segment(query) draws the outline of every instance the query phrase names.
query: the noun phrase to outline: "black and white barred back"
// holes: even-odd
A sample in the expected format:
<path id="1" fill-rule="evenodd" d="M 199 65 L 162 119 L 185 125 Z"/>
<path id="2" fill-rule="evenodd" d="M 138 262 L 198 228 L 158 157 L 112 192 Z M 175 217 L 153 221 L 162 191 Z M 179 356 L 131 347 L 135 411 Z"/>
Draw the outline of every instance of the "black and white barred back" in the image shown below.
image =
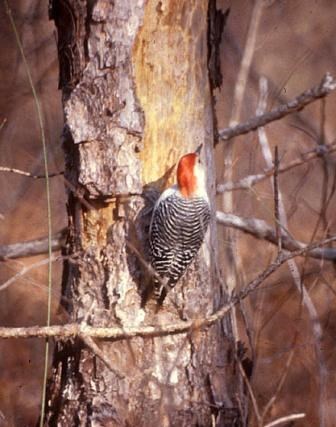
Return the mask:
<path id="1" fill-rule="evenodd" d="M 172 194 L 159 202 L 154 211 L 152 219 L 149 238 L 151 262 L 153 268 L 168 286 L 173 287 L 182 276 L 198 251 L 204 239 L 210 219 L 210 210 L 208 201 L 201 197 L 185 198 L 176 193 Z M 154 282 L 154 291 L 156 298 L 163 300 L 167 291 L 161 283 L 155 279 Z"/>

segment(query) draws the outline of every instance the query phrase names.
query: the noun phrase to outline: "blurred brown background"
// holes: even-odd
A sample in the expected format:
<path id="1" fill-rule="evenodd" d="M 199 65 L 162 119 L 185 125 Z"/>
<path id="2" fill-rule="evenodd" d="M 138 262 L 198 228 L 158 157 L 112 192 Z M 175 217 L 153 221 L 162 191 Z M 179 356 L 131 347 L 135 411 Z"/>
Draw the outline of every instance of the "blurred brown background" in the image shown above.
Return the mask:
<path id="1" fill-rule="evenodd" d="M 255 364 L 251 385 L 260 410 L 275 391 L 279 379 L 285 370 L 287 375 L 270 414 L 270 419 L 298 412 L 307 413 L 304 420 L 295 422 L 294 426 L 319 426 L 324 419 L 326 427 L 336 425 L 334 331 L 336 327 L 335 304 L 335 272 L 332 262 L 307 259 L 296 260 L 300 276 L 317 314 L 317 319 L 313 319 L 295 285 L 289 268 L 286 264 L 241 305 L 250 337 L 244 332 L 243 317 L 238 313 L 242 337 Z M 259 78 L 264 75 L 269 81 L 268 110 L 317 84 L 328 70 L 335 76 L 336 39 L 336 3 L 332 0 L 265 1 L 258 29 L 255 49 L 244 98 L 241 121 L 255 115 L 259 96 Z M 0 5 L 0 32 L 1 40 L 0 122 L 7 120 L 0 133 L 0 165 L 18 168 L 36 174 L 44 173 L 40 133 L 34 100 L 3 1 Z M 58 67 L 54 24 L 48 20 L 47 1 L 11 0 L 10 5 L 43 109 L 48 149 L 49 170 L 54 173 L 63 169 L 61 144 L 62 114 L 60 94 L 58 90 Z M 325 160 L 317 159 L 280 175 L 280 186 L 288 220 L 288 228 L 294 237 L 305 242 L 322 239 L 335 232 L 334 215 L 335 199 L 332 194 L 335 177 L 335 157 L 329 154 Z M 9 340 L 0 342 L 0 426 L 34 426 L 37 418 L 40 403 L 44 342 L 37 340 Z M 0 172 L 0 185 L 2 200 L 0 207 L 0 244 L 7 244 L 47 235 L 45 181 Z M 334 143 L 335 123 L 333 116 L 336 94 L 327 97 L 324 119 L 319 100 L 302 111 L 270 125 L 266 129 L 271 148 L 278 144 L 281 163 L 286 163 L 315 148 L 321 142 Z M 245 44 L 254 2 L 250 0 L 220 1 L 217 5 L 231 10 L 224 32 L 221 52 L 223 79 L 222 89 L 216 91 L 218 128 L 225 128 L 230 120 L 234 88 Z M 26 326 L 44 323 L 46 318 L 46 267 L 30 271 L 1 293 L 0 304 L 0 325 L 5 326 Z M 250 190 L 234 191 L 234 213 L 246 217 L 261 218 L 274 225 L 273 195 L 271 181 L 267 180 Z M 252 279 L 270 263 L 276 254 L 274 246 L 238 232 L 236 236 L 241 265 L 242 285 Z M 255 132 L 236 139 L 234 154 L 234 179 L 262 172 L 266 167 Z M 52 215 L 53 231 L 57 231 L 66 225 L 65 192 L 62 177 L 51 178 Z M 45 256 L 0 262 L 0 285 L 27 265 L 37 262 Z M 53 322 L 60 322 L 63 314 L 58 311 L 61 265 L 54 263 Z M 221 179 L 223 146 L 217 146 L 218 183 Z M 323 190 L 331 194 L 328 206 L 323 201 Z M 219 244 L 223 247 L 228 244 L 221 232 Z M 294 353 L 290 366 L 286 368 L 289 355 L 294 347 Z M 323 335 L 315 333 L 320 327 Z M 324 126 L 325 141 L 321 130 Z"/>
<path id="2" fill-rule="evenodd" d="M 0 68 L 1 72 L 0 91 L 0 122 L 6 119 L 6 123 L 0 133 L 0 165 L 17 168 L 36 174 L 44 174 L 44 169 L 40 130 L 33 96 L 3 1 L 0 6 L 0 35 L 1 45 Z M 62 114 L 60 93 L 57 88 L 58 84 L 58 63 L 53 22 L 48 20 L 47 1 L 24 1 L 16 0 L 9 3 L 40 100 L 42 105 L 48 149 L 48 159 L 50 172 L 63 170 L 60 136 L 62 128 Z M 9 340 L 0 342 L 0 410 L 6 419 L 0 418 L 0 425 L 9 426 L 32 426 L 36 423 L 40 404 L 43 369 L 44 342 L 40 340 Z M 45 236 L 47 232 L 47 211 L 45 185 L 45 179 L 35 180 L 13 174 L 0 173 L 1 204 L 0 209 L 0 244 L 7 244 Z M 0 326 L 17 326 L 45 324 L 47 312 L 47 290 L 46 285 L 47 267 L 34 269 L 19 279 L 7 290 L 1 291 L 0 306 Z M 61 177 L 51 179 L 52 217 L 53 229 L 56 231 L 66 225 L 64 184 Z M 38 262 L 43 256 L 15 260 L 0 263 L 0 280 L 1 284 L 21 270 L 23 266 Z M 53 300 L 53 321 L 57 320 L 56 311 L 58 306 L 61 264 L 53 263 L 53 269 L 55 296 Z"/>

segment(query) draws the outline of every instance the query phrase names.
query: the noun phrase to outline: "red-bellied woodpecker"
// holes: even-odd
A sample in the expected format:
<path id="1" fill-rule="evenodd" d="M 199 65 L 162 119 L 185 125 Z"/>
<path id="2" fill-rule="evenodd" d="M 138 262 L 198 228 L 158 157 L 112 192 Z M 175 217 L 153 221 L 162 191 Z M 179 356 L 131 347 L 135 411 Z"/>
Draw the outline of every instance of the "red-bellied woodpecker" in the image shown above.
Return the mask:
<path id="1" fill-rule="evenodd" d="M 200 160 L 201 145 L 195 152 L 184 155 L 179 161 L 177 171 L 177 184 L 169 188 L 163 192 L 154 207 L 150 226 L 149 239 L 151 262 L 153 269 L 158 273 L 162 280 L 154 279 L 154 294 L 161 303 L 167 294 L 167 286 L 173 287 L 182 276 L 198 251 L 203 241 L 210 219 L 210 210 L 205 179 L 205 172 Z"/>

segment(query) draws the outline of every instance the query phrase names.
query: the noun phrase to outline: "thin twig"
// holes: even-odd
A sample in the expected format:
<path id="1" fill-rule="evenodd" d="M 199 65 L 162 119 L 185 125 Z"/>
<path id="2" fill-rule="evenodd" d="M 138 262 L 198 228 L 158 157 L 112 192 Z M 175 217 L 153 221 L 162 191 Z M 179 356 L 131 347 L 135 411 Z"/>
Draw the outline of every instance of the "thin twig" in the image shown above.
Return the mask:
<path id="1" fill-rule="evenodd" d="M 326 96 L 336 88 L 336 81 L 329 72 L 327 73 L 321 81 L 319 85 L 307 90 L 292 100 L 279 106 L 271 111 L 255 117 L 251 118 L 247 122 L 223 129 L 218 132 L 218 136 L 220 140 L 228 140 L 239 135 L 242 135 L 255 130 L 272 122 L 280 119 L 290 114 L 301 110 L 309 104 L 317 100 Z"/>
<path id="2" fill-rule="evenodd" d="M 270 276 L 278 267 L 288 261 L 297 257 L 297 256 L 301 256 L 307 253 L 323 246 L 327 245 L 333 241 L 336 241 L 336 236 L 334 236 L 323 240 L 319 243 L 312 244 L 301 249 L 290 252 L 286 252 L 282 251 L 277 257 L 275 261 L 255 279 L 251 282 L 238 294 L 240 299 L 244 298 L 250 293 L 257 288 L 260 284 L 259 280 L 264 281 L 265 278 Z"/>
<path id="3" fill-rule="evenodd" d="M 245 90 L 247 83 L 254 52 L 260 20 L 262 14 L 263 0 L 256 0 L 253 7 L 252 14 L 250 18 L 249 26 L 243 53 L 234 89 L 231 114 L 229 126 L 235 126 L 240 120 Z M 225 270 L 225 280 L 229 292 L 233 292 L 238 286 L 238 282 L 242 281 L 243 269 L 241 265 L 241 258 L 236 243 L 235 234 L 233 230 L 227 230 L 225 234 L 225 239 L 230 243 L 226 246 L 225 253 L 225 257 L 227 266 Z M 234 141 L 231 141 L 224 146 L 224 153 L 223 182 L 232 181 L 233 173 L 234 145 Z M 227 212 L 233 212 L 233 197 L 232 193 L 225 193 L 222 198 L 222 209 Z M 239 341 L 239 335 L 235 310 L 231 315 L 233 332 L 236 341 Z"/>
<path id="4" fill-rule="evenodd" d="M 281 222 L 279 208 L 279 194 L 278 175 L 279 165 L 278 148 L 276 145 L 274 155 L 274 174 L 273 178 L 274 190 L 274 206 L 275 220 L 276 234 L 278 245 L 278 252 L 280 253 L 282 249 L 282 237 Z"/>
<path id="5" fill-rule="evenodd" d="M 317 310 L 308 292 L 304 283 L 302 282 L 300 272 L 296 262 L 294 259 L 289 259 L 287 264 L 297 290 L 302 299 L 302 304 L 307 311 L 312 325 L 312 329 L 315 340 L 315 348 L 318 355 L 320 375 L 321 384 L 320 397 L 320 402 L 322 397 L 325 381 L 325 363 L 323 353 L 321 352 L 322 328 L 321 324 L 318 318 Z M 272 168 L 272 155 L 269 142 L 267 136 L 264 126 L 263 127 L 258 128 L 258 137 L 264 159 L 268 168 Z M 279 220 L 281 225 L 286 229 L 288 229 L 288 220 L 281 192 L 279 189 L 278 194 Z M 260 78 L 260 112 L 263 112 L 266 105 L 268 90 L 268 82 L 266 78 Z M 324 427 L 324 412 L 322 409 L 320 416 L 320 427 Z"/>
<path id="6" fill-rule="evenodd" d="M 100 358 L 110 371 L 112 372 L 120 379 L 124 378 L 124 374 L 123 376 L 120 372 L 118 372 L 113 364 L 113 362 L 105 352 L 97 345 L 93 339 L 89 336 L 79 335 L 82 340 L 91 350 L 98 358 Z"/>
<path id="7" fill-rule="evenodd" d="M 58 255 L 53 254 L 52 256 L 32 264 L 28 266 L 23 267 L 19 272 L 6 281 L 0 285 L 0 292 L 5 290 L 6 289 L 14 283 L 20 278 L 32 270 L 38 268 L 51 262 L 56 262 L 71 258 L 66 256 Z"/>
<path id="8" fill-rule="evenodd" d="M 217 222 L 227 227 L 232 227 L 249 234 L 259 239 L 264 239 L 277 246 L 277 237 L 273 228 L 262 219 L 254 218 L 245 218 L 235 215 L 217 211 L 216 216 Z M 305 254 L 314 258 L 332 261 L 336 261 L 336 248 L 317 248 Z M 281 232 L 283 249 L 290 251 L 298 250 L 308 246 L 308 245 L 292 238 L 282 229 Z"/>
<path id="9" fill-rule="evenodd" d="M 321 323 L 317 320 L 317 313 L 315 309 L 315 318 L 312 314 L 311 319 L 312 329 L 315 340 L 315 349 L 317 357 L 320 376 L 319 391 L 319 411 L 320 427 L 324 427 L 326 424 L 326 419 L 325 402 L 327 398 L 327 382 L 328 370 L 321 344 L 323 339 L 323 332 Z M 329 167 L 331 162 L 326 153 L 321 153 L 323 173 L 321 196 L 321 205 L 319 215 L 311 234 L 311 242 L 315 237 L 321 224 L 324 226 L 324 231 L 328 237 L 330 225 L 327 220 L 327 210 L 335 190 L 336 178 L 335 174 L 330 194 L 328 195 L 328 190 L 330 178 Z M 323 146 L 325 142 L 325 128 L 326 114 L 325 107 L 327 106 L 324 98 L 321 103 L 321 110 L 320 133 L 318 140 L 318 146 Z M 306 266 L 306 262 L 303 266 L 303 275 Z M 331 170 L 334 170 L 334 164 L 332 164 Z M 304 303 L 303 296 L 302 294 L 302 303 Z"/>
<path id="10" fill-rule="evenodd" d="M 16 243 L 7 245 L 0 245 L 0 261 L 25 257 L 33 256 L 43 254 L 48 252 L 49 240 L 47 236 L 43 238 L 35 239 L 23 242 Z M 60 250 L 65 242 L 65 237 L 67 232 L 67 228 L 64 228 L 53 236 L 51 240 L 52 250 L 54 252 Z"/>
<path id="11" fill-rule="evenodd" d="M 29 172 L 14 168 L 0 166 L 0 172 L 5 172 L 12 173 L 20 175 L 29 177 L 33 179 L 41 179 L 46 178 L 46 175 L 44 174 L 36 175 L 32 174 Z M 62 175 L 65 173 L 62 170 L 61 172 L 51 173 L 47 176 L 50 178 Z"/>
<path id="12" fill-rule="evenodd" d="M 273 244 L 277 244 L 277 238 L 273 228 L 262 219 L 254 218 L 245 218 L 232 214 L 227 214 L 223 212 L 217 211 L 216 216 L 217 222 L 227 227 L 231 227 L 251 235 L 259 239 L 263 239 Z M 42 238 L 25 242 L 21 242 L 9 245 L 0 245 L 0 260 L 13 259 L 17 258 L 42 254 L 47 252 L 48 238 Z M 317 248 L 306 254 L 307 256 L 328 261 L 336 261 L 336 248 Z M 301 249 L 308 245 L 303 242 L 294 239 L 282 229 L 281 235 L 283 248 L 289 251 Z M 59 250 L 64 243 L 64 237 L 66 233 L 66 229 L 61 229 L 52 239 L 53 252 Z M 143 265 L 151 275 L 159 279 L 157 275 L 147 262 L 143 260 Z M 127 245 L 136 255 L 141 260 L 139 251 L 128 241 Z"/>
<path id="13" fill-rule="evenodd" d="M 52 287 L 52 264 L 51 260 L 52 254 L 52 243 L 51 245 L 52 231 L 51 203 L 49 179 L 47 146 L 46 141 L 42 110 L 40 102 L 33 80 L 28 62 L 25 55 L 18 31 L 7 0 L 4 0 L 5 7 L 15 38 L 17 46 L 20 52 L 23 64 L 28 78 L 35 104 L 39 125 L 40 126 L 41 140 L 44 162 L 44 168 L 46 179 L 45 183 L 46 187 L 47 220 L 48 228 L 48 236 L 49 240 L 48 249 L 48 256 L 49 260 L 48 269 L 48 292 L 47 315 L 46 323 L 48 327 L 51 322 Z M 45 350 L 44 371 L 42 388 L 41 407 L 40 427 L 43 427 L 45 404 L 47 378 L 49 358 L 49 344 L 46 340 Z"/>
<path id="14" fill-rule="evenodd" d="M 259 409 L 257 401 L 250 382 L 246 375 L 245 371 L 238 357 L 237 361 L 240 373 L 244 381 L 248 391 L 250 398 L 251 399 L 254 412 L 257 419 L 258 425 L 261 423 L 262 418 Z"/>
<path id="15" fill-rule="evenodd" d="M 230 122 L 230 126 L 232 126 L 239 122 L 241 114 L 241 110 L 246 86 L 254 53 L 257 36 L 264 0 L 257 0 L 254 5 L 246 38 L 246 42 L 240 66 L 235 87 L 233 99 L 232 103 L 233 107 Z"/>
<path id="16" fill-rule="evenodd" d="M 177 322 L 177 323 L 159 326 L 140 326 L 114 327 L 110 328 L 106 327 L 95 327 L 84 324 L 69 324 L 57 326 L 39 326 L 14 328 L 0 327 L 0 338 L 39 338 L 58 337 L 61 339 L 73 338 L 79 336 L 88 336 L 103 339 L 113 339 L 117 340 L 138 337 L 147 337 L 164 336 L 172 334 L 178 334 L 200 329 L 203 327 L 209 327 L 221 319 L 237 304 L 255 290 L 282 265 L 289 260 L 302 255 L 317 248 L 328 244 L 336 240 L 336 236 L 334 236 L 311 245 L 302 249 L 289 253 L 282 252 L 268 267 L 253 280 L 246 285 L 237 295 L 233 295 L 228 303 L 223 306 L 211 315 L 200 319 Z"/>
<path id="17" fill-rule="evenodd" d="M 287 377 L 291 364 L 294 354 L 294 348 L 290 353 L 287 360 L 284 370 L 279 380 L 278 384 L 274 393 L 265 406 L 263 410 L 262 416 L 262 420 L 264 420 L 267 414 L 275 403 L 276 399 L 280 392 Z"/>
<path id="18" fill-rule="evenodd" d="M 288 423 L 288 422 L 304 418 L 307 415 L 304 413 L 296 413 L 298 414 L 293 414 L 279 418 L 265 425 L 264 427 L 273 427 L 277 426 L 281 424 Z"/>
<path id="19" fill-rule="evenodd" d="M 8 121 L 6 120 L 8 119 L 4 118 L 1 123 L 0 126 L 0 130 L 2 130 L 2 129 L 6 123 Z"/>
<path id="20" fill-rule="evenodd" d="M 217 184 L 217 193 L 222 193 L 228 191 L 238 190 L 245 189 L 250 189 L 256 184 L 263 181 L 273 175 L 274 171 L 274 167 L 273 167 L 261 173 L 253 175 L 249 175 L 236 182 L 228 182 L 221 184 Z M 327 154 L 333 153 L 336 149 L 336 142 L 331 144 L 319 145 L 313 150 L 303 154 L 298 158 L 294 160 L 279 168 L 279 174 L 286 172 L 294 168 L 305 164 L 305 163 L 315 159 L 319 157 L 325 153 Z"/>

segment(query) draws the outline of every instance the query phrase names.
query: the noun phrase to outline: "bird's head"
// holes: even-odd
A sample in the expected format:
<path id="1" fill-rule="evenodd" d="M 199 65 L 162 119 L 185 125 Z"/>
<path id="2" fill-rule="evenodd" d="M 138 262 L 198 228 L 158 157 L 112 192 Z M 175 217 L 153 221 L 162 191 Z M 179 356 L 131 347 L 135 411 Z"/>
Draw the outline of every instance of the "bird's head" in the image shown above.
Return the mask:
<path id="1" fill-rule="evenodd" d="M 205 170 L 201 162 L 200 158 L 200 154 L 202 147 L 202 143 L 195 152 L 184 155 L 180 160 L 178 164 L 177 171 L 177 178 L 178 188 L 183 197 L 189 198 L 192 197 L 202 197 L 208 199 L 206 188 Z"/>

